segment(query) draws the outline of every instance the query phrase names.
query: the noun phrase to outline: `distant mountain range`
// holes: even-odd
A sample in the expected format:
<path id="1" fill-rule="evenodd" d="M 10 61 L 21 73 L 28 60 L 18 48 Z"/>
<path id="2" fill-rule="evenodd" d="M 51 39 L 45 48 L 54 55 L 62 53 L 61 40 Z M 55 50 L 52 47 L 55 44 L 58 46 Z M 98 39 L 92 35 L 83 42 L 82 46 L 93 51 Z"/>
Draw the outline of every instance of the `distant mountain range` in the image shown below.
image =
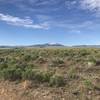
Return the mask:
<path id="1" fill-rule="evenodd" d="M 31 47 L 36 48 L 40 48 L 53 47 L 68 47 L 61 44 L 55 43 L 57 44 L 51 44 L 47 43 L 45 44 L 39 44 L 26 46 L 0 46 L 0 48 L 23 48 L 28 47 L 33 48 Z"/>
<path id="2" fill-rule="evenodd" d="M 71 47 L 82 48 L 100 48 L 100 45 L 75 45 Z"/>
<path id="3" fill-rule="evenodd" d="M 51 47 L 58 48 L 64 48 L 65 46 L 65 48 L 69 47 L 74 48 L 100 48 L 100 45 L 77 45 L 71 46 L 67 46 L 57 43 L 53 44 L 47 43 L 45 44 L 39 44 L 26 46 L 0 46 L 0 48 L 29 48 L 27 47 L 32 48 L 47 48 Z"/>
<path id="4" fill-rule="evenodd" d="M 45 47 L 64 47 L 64 45 L 56 43 L 57 44 L 51 44 L 48 43 L 44 44 L 40 44 L 29 46 L 30 47 L 42 47 L 40 48 Z"/>

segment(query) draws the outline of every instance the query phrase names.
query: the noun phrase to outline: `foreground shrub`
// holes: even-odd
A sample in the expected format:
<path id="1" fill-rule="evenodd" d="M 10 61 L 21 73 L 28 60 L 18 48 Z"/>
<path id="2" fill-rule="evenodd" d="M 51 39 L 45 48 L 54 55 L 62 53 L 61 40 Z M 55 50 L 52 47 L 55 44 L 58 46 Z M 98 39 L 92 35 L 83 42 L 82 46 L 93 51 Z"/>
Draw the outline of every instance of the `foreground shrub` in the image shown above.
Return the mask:
<path id="1" fill-rule="evenodd" d="M 2 79 L 7 80 L 15 81 L 16 80 L 20 80 L 22 77 L 21 71 L 22 72 L 20 69 L 8 68 L 6 69 L 4 69 L 0 72 Z"/>
<path id="2" fill-rule="evenodd" d="M 42 82 L 49 82 L 51 77 L 53 74 L 52 72 L 43 72 L 39 71 L 41 72 L 37 72 L 35 76 L 37 80 L 37 81 Z"/>
<path id="3" fill-rule="evenodd" d="M 30 67 L 29 69 L 27 68 L 24 72 L 23 70 L 22 76 L 23 80 L 34 80 L 36 71 L 33 71 Z"/>
<path id="4" fill-rule="evenodd" d="M 27 68 L 22 74 L 22 78 L 25 80 L 34 80 L 40 82 L 49 82 L 50 78 L 51 77 L 53 73 L 51 72 L 43 72 L 39 70 L 34 69 L 30 69 L 29 67 L 29 69 Z"/>

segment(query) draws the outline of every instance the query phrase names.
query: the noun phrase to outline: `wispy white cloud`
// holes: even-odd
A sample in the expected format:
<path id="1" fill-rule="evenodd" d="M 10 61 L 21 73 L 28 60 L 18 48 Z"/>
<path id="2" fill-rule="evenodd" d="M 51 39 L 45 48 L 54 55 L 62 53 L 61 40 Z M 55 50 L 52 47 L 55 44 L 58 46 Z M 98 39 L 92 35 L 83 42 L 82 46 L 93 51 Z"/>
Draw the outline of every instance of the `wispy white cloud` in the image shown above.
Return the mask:
<path id="1" fill-rule="evenodd" d="M 62 21 L 58 21 L 60 22 L 54 21 L 48 21 L 48 24 L 52 27 L 64 28 L 69 30 L 73 30 L 84 29 L 88 29 L 93 28 L 94 25 L 97 25 L 97 23 L 95 23 L 92 21 L 86 21 L 78 23 L 75 23 L 71 20 L 66 20 Z"/>
<path id="2" fill-rule="evenodd" d="M 66 1 L 64 0 L 0 0 L 0 4 L 10 4 L 14 6 L 23 11 L 24 9 L 24 11 L 37 12 L 44 12 L 48 10 L 49 11 L 54 11 L 58 10 L 61 6 L 61 4 L 62 4 Z"/>
<path id="3" fill-rule="evenodd" d="M 69 9 L 73 8 L 75 4 L 76 5 L 77 4 L 77 0 L 71 0 L 73 1 L 67 0 L 65 2 L 65 6 Z"/>
<path id="4" fill-rule="evenodd" d="M 50 27 L 46 24 L 48 23 L 43 22 L 45 23 L 34 24 L 33 22 L 34 21 L 29 18 L 28 17 L 24 19 L 18 18 L 20 17 L 16 17 L 9 15 L 7 15 L 0 13 L 0 20 L 6 22 L 8 24 L 15 25 L 16 26 L 20 26 L 28 28 L 39 29 L 47 29 Z"/>
<path id="5" fill-rule="evenodd" d="M 96 13 L 100 12 L 100 0 L 81 0 L 81 3 L 80 1 L 82 9 L 89 9 L 87 10 L 98 12 Z"/>
<path id="6" fill-rule="evenodd" d="M 55 1 L 57 0 L 40 0 L 42 1 L 35 0 L 37 1 L 36 4 L 36 5 L 40 6 L 38 5 L 52 5 L 56 4 L 61 0 Z M 31 3 L 32 0 L 29 2 Z"/>
<path id="7" fill-rule="evenodd" d="M 43 5 L 50 5 L 55 4 L 61 1 L 62 0 L 56 0 L 58 1 L 54 0 L 0 0 L 0 2 L 9 3 L 20 3 L 24 2 L 25 3 L 26 2 L 30 4 Z"/>

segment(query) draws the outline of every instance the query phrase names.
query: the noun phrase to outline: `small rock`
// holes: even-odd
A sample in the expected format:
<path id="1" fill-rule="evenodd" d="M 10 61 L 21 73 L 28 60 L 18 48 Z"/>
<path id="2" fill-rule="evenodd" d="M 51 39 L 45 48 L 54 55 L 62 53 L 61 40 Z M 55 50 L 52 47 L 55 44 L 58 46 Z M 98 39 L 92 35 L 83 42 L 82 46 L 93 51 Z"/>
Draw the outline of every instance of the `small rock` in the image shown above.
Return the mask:
<path id="1" fill-rule="evenodd" d="M 91 95 L 92 93 L 92 91 L 89 91 L 88 94 Z"/>

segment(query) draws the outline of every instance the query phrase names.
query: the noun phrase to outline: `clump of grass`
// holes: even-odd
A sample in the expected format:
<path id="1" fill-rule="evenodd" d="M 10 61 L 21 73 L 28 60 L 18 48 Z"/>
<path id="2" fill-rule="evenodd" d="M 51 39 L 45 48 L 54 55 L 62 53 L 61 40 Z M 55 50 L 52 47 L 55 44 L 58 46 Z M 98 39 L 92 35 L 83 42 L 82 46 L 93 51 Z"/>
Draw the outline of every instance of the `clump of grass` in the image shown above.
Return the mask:
<path id="1" fill-rule="evenodd" d="M 91 81 L 87 79 L 84 80 L 84 85 L 89 89 L 93 89 L 93 85 Z"/>
<path id="2" fill-rule="evenodd" d="M 67 74 L 69 79 L 78 79 L 79 77 L 77 74 L 77 72 L 75 68 L 71 68 L 68 72 Z"/>
<path id="3" fill-rule="evenodd" d="M 47 60 L 47 59 L 41 56 L 39 58 L 38 56 L 37 63 L 40 63 L 41 64 L 46 62 Z"/>
<path id="4" fill-rule="evenodd" d="M 32 59 L 31 55 L 25 55 L 24 58 L 25 61 L 30 61 Z"/>
<path id="5" fill-rule="evenodd" d="M 88 66 L 91 66 L 96 65 L 96 59 L 92 56 L 91 55 L 88 59 Z"/>
<path id="6" fill-rule="evenodd" d="M 45 82 L 49 82 L 51 77 L 52 77 L 53 73 L 54 72 L 42 72 L 42 79 L 43 77 L 42 81 Z"/>
<path id="7" fill-rule="evenodd" d="M 59 87 L 60 86 L 64 86 L 65 82 L 64 77 L 60 75 L 53 75 L 50 79 L 50 83 L 49 81 L 50 86 L 54 86 Z"/>
<path id="8" fill-rule="evenodd" d="M 0 58 L 0 63 L 4 63 L 5 62 L 5 58 Z"/>
<path id="9" fill-rule="evenodd" d="M 79 55 L 83 57 L 91 54 L 90 53 L 87 49 L 82 49 L 79 51 Z"/>
<path id="10" fill-rule="evenodd" d="M 53 58 L 50 63 L 49 66 L 54 67 L 60 67 L 64 65 L 64 60 L 61 58 Z"/>

